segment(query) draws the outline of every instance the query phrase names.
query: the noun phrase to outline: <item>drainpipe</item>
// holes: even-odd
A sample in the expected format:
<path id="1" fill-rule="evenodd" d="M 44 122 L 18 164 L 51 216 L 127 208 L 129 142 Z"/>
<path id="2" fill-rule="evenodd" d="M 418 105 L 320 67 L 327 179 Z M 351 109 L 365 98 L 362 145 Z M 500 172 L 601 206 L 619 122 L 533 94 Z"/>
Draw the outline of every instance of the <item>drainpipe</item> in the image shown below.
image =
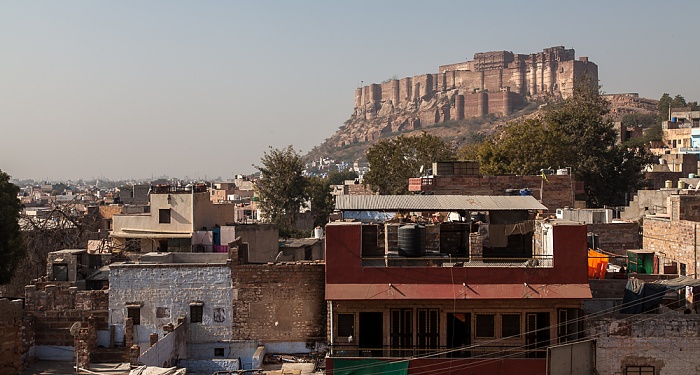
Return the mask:
<path id="1" fill-rule="evenodd" d="M 330 355 L 333 356 L 334 335 L 334 321 L 333 316 L 334 318 L 333 309 L 333 302 L 329 300 L 329 305 L 330 305 L 329 309 L 330 313 Z"/>

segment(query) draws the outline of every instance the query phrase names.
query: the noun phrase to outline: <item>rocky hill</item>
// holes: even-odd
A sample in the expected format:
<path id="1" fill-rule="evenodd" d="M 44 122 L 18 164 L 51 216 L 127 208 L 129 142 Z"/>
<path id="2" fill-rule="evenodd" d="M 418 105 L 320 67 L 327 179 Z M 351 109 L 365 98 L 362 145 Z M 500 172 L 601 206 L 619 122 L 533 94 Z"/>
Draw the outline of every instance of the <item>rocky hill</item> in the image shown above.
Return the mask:
<path id="1" fill-rule="evenodd" d="M 356 89 L 353 113 L 341 128 L 323 143 L 315 148 L 307 155 L 309 160 L 324 157 L 345 161 L 362 161 L 366 149 L 381 139 L 423 131 L 442 137 L 456 146 L 479 139 L 491 133 L 507 122 L 525 116 L 533 116 L 545 99 L 564 98 L 573 95 L 575 83 L 598 84 L 598 67 L 584 56 L 576 60 L 574 51 L 558 45 L 533 54 L 514 54 L 508 51 L 476 53 L 471 61 L 439 66 L 438 72 L 400 79 L 391 79 L 378 84 L 372 84 Z M 609 95 L 614 108 L 625 106 L 624 110 L 615 113 L 628 113 L 628 107 L 640 106 L 647 112 L 654 102 L 634 94 Z"/>

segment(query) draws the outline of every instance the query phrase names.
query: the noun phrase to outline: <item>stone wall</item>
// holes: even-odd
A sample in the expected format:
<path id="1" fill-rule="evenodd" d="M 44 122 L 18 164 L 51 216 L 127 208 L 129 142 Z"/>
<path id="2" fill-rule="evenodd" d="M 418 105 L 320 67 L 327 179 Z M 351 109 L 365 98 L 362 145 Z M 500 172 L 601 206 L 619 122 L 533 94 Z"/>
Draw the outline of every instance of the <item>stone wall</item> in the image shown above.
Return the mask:
<path id="1" fill-rule="evenodd" d="M 660 315 L 641 314 L 637 315 L 617 315 L 593 319 L 586 319 L 585 328 L 589 336 L 596 339 L 596 368 L 599 374 L 624 374 L 627 366 L 654 366 L 654 374 L 697 374 L 700 368 L 700 359 L 696 354 L 700 349 L 700 315 L 688 315 L 672 313 Z"/>
<path id="2" fill-rule="evenodd" d="M 234 297 L 233 340 L 257 339 L 266 344 L 272 342 L 309 342 L 325 340 L 326 315 L 325 296 L 325 268 L 323 263 L 295 262 L 297 263 L 256 265 L 246 264 L 232 266 Z"/>
<path id="3" fill-rule="evenodd" d="M 429 191 L 437 195 L 505 195 L 506 189 L 520 189 L 527 188 L 531 190 L 533 196 L 538 199 L 542 198 L 542 203 L 553 213 L 557 208 L 574 207 L 575 183 L 571 175 L 549 175 L 544 183 L 541 176 L 529 176 L 505 175 L 503 176 L 435 176 L 429 179 L 409 179 L 409 191 Z M 430 181 L 430 185 L 425 184 Z"/>
<path id="4" fill-rule="evenodd" d="M 22 351 L 23 347 L 22 332 L 22 324 L 23 304 L 22 300 L 12 300 L 0 297 L 0 375 L 8 375 L 21 373 L 22 369 Z"/>
<path id="5" fill-rule="evenodd" d="M 74 343 L 73 337 L 70 333 L 70 328 L 76 321 L 86 325 L 90 316 L 94 316 L 96 330 L 108 331 L 108 317 L 109 295 L 107 290 L 91 291 L 79 290 L 68 283 L 54 283 L 40 282 L 35 285 L 26 286 L 26 314 L 33 322 L 33 330 L 35 331 L 34 342 L 36 346 L 72 347 Z"/>
<path id="6" fill-rule="evenodd" d="M 696 275 L 697 264 L 698 240 L 700 237 L 700 222 L 682 220 L 678 221 L 671 220 L 667 217 L 659 216 L 648 216 L 644 218 L 643 235 L 643 246 L 644 250 L 661 253 L 670 260 L 674 260 L 687 265 L 686 275 Z"/>
<path id="7" fill-rule="evenodd" d="M 114 264 L 110 266 L 110 284 L 109 295 L 110 323 L 118 326 L 117 331 L 124 332 L 127 315 L 127 305 L 140 306 L 140 324 L 134 326 L 134 344 L 140 345 L 142 354 L 149 347 L 150 335 L 156 332 L 160 338 L 166 333 L 164 326 L 177 321 L 178 317 L 185 316 L 188 323 L 187 331 L 188 357 L 196 356 L 197 345 L 231 340 L 232 308 L 233 292 L 231 286 L 231 270 L 226 264 L 187 263 L 147 264 Z M 191 304 L 202 305 L 202 321 L 194 323 L 190 321 Z"/>
<path id="8" fill-rule="evenodd" d="M 614 222 L 612 223 L 603 223 L 587 224 L 588 232 L 598 235 L 596 245 L 602 250 L 620 255 L 626 255 L 626 250 L 637 249 L 641 248 L 640 230 L 638 222 Z"/>

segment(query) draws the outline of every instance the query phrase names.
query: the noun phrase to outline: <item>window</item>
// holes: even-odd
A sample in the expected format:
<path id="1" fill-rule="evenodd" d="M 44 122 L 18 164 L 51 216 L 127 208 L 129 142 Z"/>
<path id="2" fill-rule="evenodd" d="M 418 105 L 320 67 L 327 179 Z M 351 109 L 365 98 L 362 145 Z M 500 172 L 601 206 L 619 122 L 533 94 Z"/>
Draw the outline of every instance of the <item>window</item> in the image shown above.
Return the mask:
<path id="1" fill-rule="evenodd" d="M 355 335 L 354 331 L 355 319 L 354 314 L 338 314 L 338 323 L 337 327 L 338 337 L 351 337 Z"/>
<path id="2" fill-rule="evenodd" d="M 203 315 L 203 304 L 198 302 L 195 302 L 190 304 L 190 323 L 202 323 Z"/>
<path id="3" fill-rule="evenodd" d="M 412 309 L 392 309 L 390 312 L 390 343 L 392 349 L 408 349 L 412 348 L 413 329 Z M 410 352 L 396 351 L 391 354 L 393 355 L 404 356 L 410 355 Z"/>
<path id="4" fill-rule="evenodd" d="M 163 318 L 170 318 L 170 308 L 166 307 L 157 307 L 156 310 L 156 318 L 162 319 Z"/>
<path id="5" fill-rule="evenodd" d="M 521 332 L 521 314 L 502 314 L 501 317 L 501 337 L 504 338 L 516 336 L 519 336 Z"/>
<path id="6" fill-rule="evenodd" d="M 495 314 L 477 314 L 475 320 L 476 327 L 475 328 L 475 337 L 480 338 L 495 338 Z"/>
<path id="7" fill-rule="evenodd" d="M 159 223 L 170 223 L 171 221 L 171 209 L 159 209 Z"/>
<path id="8" fill-rule="evenodd" d="M 66 264 L 59 264 L 55 263 L 52 265 L 53 273 L 53 281 L 68 281 L 68 265 Z"/>
<path id="9" fill-rule="evenodd" d="M 127 306 L 127 318 L 131 318 L 134 325 L 140 325 L 140 306 Z"/>
<path id="10" fill-rule="evenodd" d="M 625 375 L 655 375 L 655 368 L 652 366 L 627 366 L 626 369 Z"/>
<path id="11" fill-rule="evenodd" d="M 418 319 L 417 323 L 418 347 L 422 349 L 437 349 L 439 345 L 439 313 L 438 309 L 418 309 L 417 312 Z"/>
<path id="12" fill-rule="evenodd" d="M 214 356 L 217 357 L 223 357 L 224 355 L 224 348 L 214 348 Z"/>

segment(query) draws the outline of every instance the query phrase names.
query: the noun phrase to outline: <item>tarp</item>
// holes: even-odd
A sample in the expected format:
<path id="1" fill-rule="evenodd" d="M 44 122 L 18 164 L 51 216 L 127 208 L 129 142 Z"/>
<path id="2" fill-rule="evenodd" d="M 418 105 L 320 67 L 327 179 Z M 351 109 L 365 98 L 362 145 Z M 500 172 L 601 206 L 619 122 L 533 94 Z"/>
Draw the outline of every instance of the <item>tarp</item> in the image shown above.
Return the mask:
<path id="1" fill-rule="evenodd" d="M 588 249 L 588 275 L 589 279 L 604 279 L 607 271 L 607 266 L 609 262 L 609 258 L 606 254 L 595 251 L 596 250 Z"/>
<path id="2" fill-rule="evenodd" d="M 375 374 L 390 375 L 407 375 L 408 373 L 409 360 L 394 362 L 382 361 L 374 359 L 341 359 L 333 358 L 333 375 L 371 375 Z"/>
<path id="3" fill-rule="evenodd" d="M 700 279 L 696 279 L 686 276 L 681 276 L 674 279 L 662 280 L 651 283 L 647 283 L 638 279 L 630 279 L 626 285 L 621 313 L 626 314 L 632 314 L 641 313 L 652 310 L 662 302 L 664 295 L 667 290 L 677 290 L 689 287 L 696 287 L 700 286 Z"/>

